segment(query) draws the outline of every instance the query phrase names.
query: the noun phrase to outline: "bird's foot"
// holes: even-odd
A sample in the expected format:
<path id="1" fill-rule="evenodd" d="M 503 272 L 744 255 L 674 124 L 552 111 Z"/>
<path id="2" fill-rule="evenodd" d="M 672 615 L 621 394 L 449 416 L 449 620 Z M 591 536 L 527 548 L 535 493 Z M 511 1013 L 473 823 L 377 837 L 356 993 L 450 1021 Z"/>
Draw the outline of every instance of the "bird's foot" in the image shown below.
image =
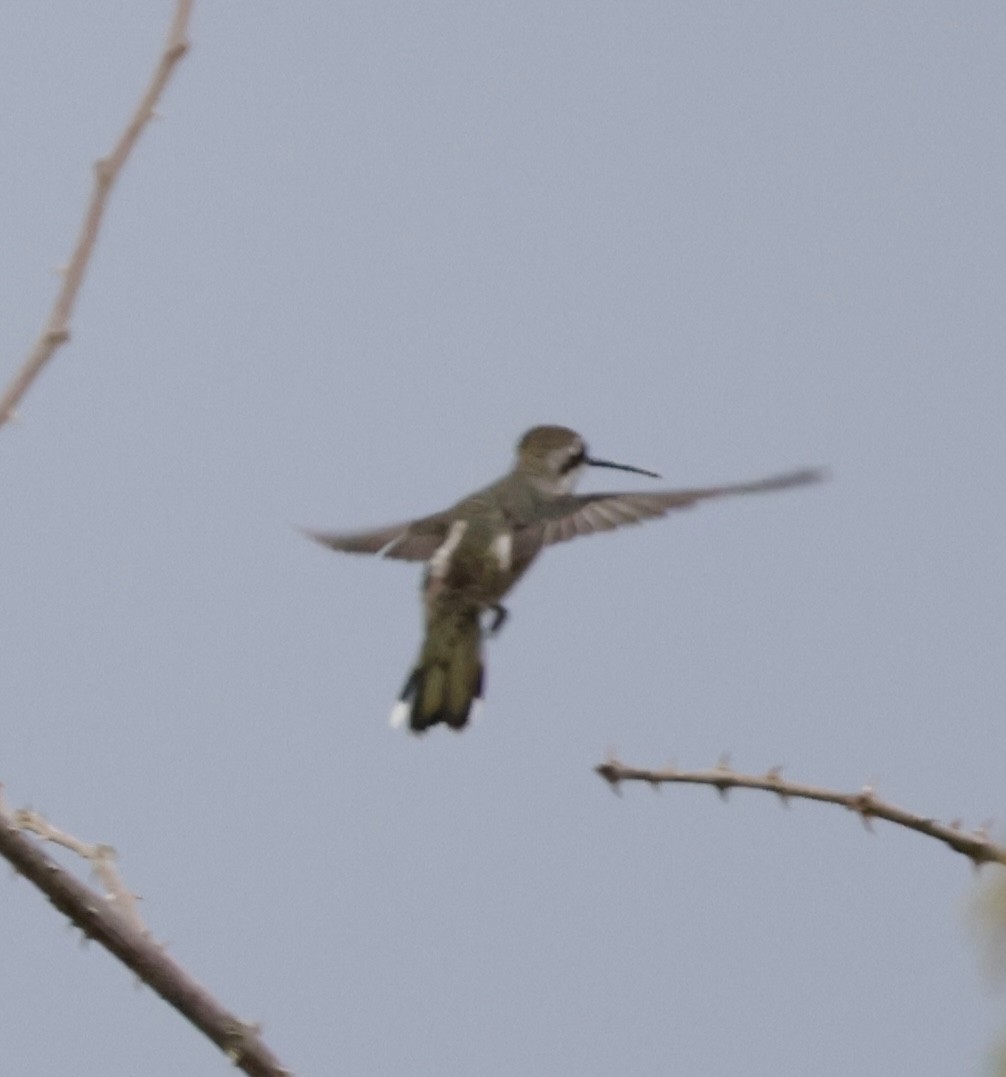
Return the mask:
<path id="1" fill-rule="evenodd" d="M 506 608 L 498 603 L 488 607 L 493 613 L 493 617 L 487 628 L 487 632 L 489 636 L 495 636 L 500 630 L 508 617 L 508 612 Z"/>

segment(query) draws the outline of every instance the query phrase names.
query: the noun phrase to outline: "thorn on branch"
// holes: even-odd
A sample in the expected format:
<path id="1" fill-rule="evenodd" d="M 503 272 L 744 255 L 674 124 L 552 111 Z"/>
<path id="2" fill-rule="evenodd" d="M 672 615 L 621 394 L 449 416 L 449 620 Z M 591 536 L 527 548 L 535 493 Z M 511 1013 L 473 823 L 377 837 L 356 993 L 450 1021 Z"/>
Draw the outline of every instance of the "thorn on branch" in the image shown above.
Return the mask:
<path id="1" fill-rule="evenodd" d="M 729 793 L 733 783 L 728 779 L 722 779 L 714 780 L 713 784 L 722 800 L 727 801 Z"/>
<path id="2" fill-rule="evenodd" d="M 95 182 L 101 188 L 107 188 L 111 185 L 114 175 L 110 160 L 107 158 L 98 158 L 94 164 Z"/>
<path id="3" fill-rule="evenodd" d="M 859 793 L 852 798 L 850 807 L 859 814 L 864 827 L 869 833 L 874 833 L 872 818 L 877 812 L 877 803 L 873 787 L 867 783 Z"/>
<path id="4" fill-rule="evenodd" d="M 613 792 L 617 795 L 621 795 L 620 782 L 620 776 L 617 762 L 612 760 L 595 767 L 595 771 L 608 782 Z"/>
<path id="5" fill-rule="evenodd" d="M 729 762 L 730 756 L 726 753 L 722 753 L 715 768 L 718 773 L 725 775 L 723 778 L 714 779 L 713 784 L 716 788 L 722 800 L 727 801 L 730 790 L 736 783 L 733 777 L 733 772 L 730 767 Z"/>
<path id="6" fill-rule="evenodd" d="M 790 808 L 790 795 L 784 784 L 782 777 L 782 765 L 775 765 L 766 772 L 765 780 L 776 794 L 784 808 Z"/>

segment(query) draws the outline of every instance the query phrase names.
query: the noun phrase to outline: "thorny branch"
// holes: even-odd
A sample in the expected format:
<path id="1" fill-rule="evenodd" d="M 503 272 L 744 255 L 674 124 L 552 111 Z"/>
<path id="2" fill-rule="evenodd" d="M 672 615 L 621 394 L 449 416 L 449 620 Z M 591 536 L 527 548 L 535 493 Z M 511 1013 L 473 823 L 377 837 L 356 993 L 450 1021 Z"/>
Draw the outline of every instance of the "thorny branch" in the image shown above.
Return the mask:
<path id="1" fill-rule="evenodd" d="M 116 855 L 114 849 L 106 844 L 94 844 L 86 843 L 56 828 L 37 812 L 27 809 L 19 809 L 14 814 L 14 824 L 22 830 L 33 833 L 44 839 L 68 849 L 91 863 L 93 872 L 106 890 L 105 900 L 136 928 L 146 934 L 147 930 L 139 914 L 138 897 L 126 888 L 116 867 Z"/>
<path id="2" fill-rule="evenodd" d="M 158 945 L 140 918 L 135 896 L 123 884 L 115 865 L 114 851 L 108 846 L 87 844 L 55 828 L 34 811 L 9 812 L 0 798 L 0 854 L 21 874 L 46 894 L 51 902 L 87 936 L 101 944 L 223 1050 L 236 1067 L 255 1077 L 289 1077 L 290 1073 L 262 1041 L 258 1027 L 231 1014 Z M 163 53 L 144 93 L 110 155 L 96 162 L 94 186 L 75 247 L 63 275 L 63 281 L 45 326 L 25 362 L 0 397 L 0 426 L 15 416 L 15 408 L 43 368 L 70 335 L 69 322 L 100 229 L 109 194 L 139 136 L 151 118 L 174 69 L 189 48 L 187 30 L 194 0 L 178 0 Z M 107 893 L 98 893 L 52 859 L 26 831 L 30 831 L 87 859 Z"/>
<path id="3" fill-rule="evenodd" d="M 723 798 L 732 788 L 748 788 L 774 793 L 786 804 L 792 798 L 835 804 L 857 814 L 869 829 L 874 818 L 879 818 L 936 839 L 970 859 L 975 866 L 990 862 L 1006 865 L 1006 848 L 991 841 L 984 826 L 972 831 L 963 830 L 959 820 L 946 824 L 905 810 L 879 798 L 873 788 L 867 785 L 857 792 L 845 793 L 783 779 L 780 767 L 774 767 L 762 776 L 737 773 L 723 759 L 713 770 L 683 771 L 671 766 L 658 770 L 632 767 L 611 758 L 594 769 L 618 792 L 620 783 L 631 781 L 645 782 L 655 787 L 669 783 L 708 785 L 716 788 Z"/>
<path id="4" fill-rule="evenodd" d="M 0 397 L 0 428 L 16 415 L 15 408 L 43 368 L 70 336 L 70 320 L 100 228 L 110 192 L 139 136 L 154 114 L 156 105 L 176 66 L 188 50 L 187 31 L 193 0 L 179 0 L 164 50 L 148 85 L 112 152 L 95 163 L 93 192 L 85 213 L 77 243 L 63 273 L 63 281 L 46 323 L 24 363 Z"/>
<path id="5" fill-rule="evenodd" d="M 227 1010 L 155 941 L 140 919 L 133 896 L 125 889 L 114 866 L 114 851 L 108 846 L 87 844 L 55 828 L 34 812 L 10 812 L 0 798 L 0 853 L 17 871 L 45 893 L 49 900 L 85 934 L 108 950 L 224 1051 L 237 1068 L 254 1077 L 290 1077 L 290 1073 L 262 1041 L 257 1025 L 242 1021 Z M 105 895 L 95 891 L 44 853 L 37 842 L 23 833 L 26 828 L 91 860 L 100 879 L 110 890 Z"/>

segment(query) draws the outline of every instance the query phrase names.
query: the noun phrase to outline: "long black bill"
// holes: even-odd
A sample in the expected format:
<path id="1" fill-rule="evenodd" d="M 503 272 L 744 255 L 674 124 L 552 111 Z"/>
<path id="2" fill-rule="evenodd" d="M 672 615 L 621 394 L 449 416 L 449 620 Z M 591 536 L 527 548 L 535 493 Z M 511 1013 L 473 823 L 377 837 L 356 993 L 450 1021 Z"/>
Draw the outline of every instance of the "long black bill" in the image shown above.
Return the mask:
<path id="1" fill-rule="evenodd" d="M 650 477 L 659 478 L 662 476 L 654 472 L 633 466 L 587 457 L 584 462 L 591 466 L 622 470 L 640 474 Z"/>

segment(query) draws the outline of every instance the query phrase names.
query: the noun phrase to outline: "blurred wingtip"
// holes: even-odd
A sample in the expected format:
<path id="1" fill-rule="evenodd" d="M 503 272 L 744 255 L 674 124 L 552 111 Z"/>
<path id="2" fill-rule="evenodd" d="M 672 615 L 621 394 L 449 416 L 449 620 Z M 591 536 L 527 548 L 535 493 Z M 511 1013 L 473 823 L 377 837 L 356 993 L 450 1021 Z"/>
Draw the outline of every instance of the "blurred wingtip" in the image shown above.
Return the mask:
<path id="1" fill-rule="evenodd" d="M 823 465 L 808 469 L 809 475 L 809 482 L 818 483 L 831 481 L 833 474 L 831 467 L 826 465 Z"/>
<path id="2" fill-rule="evenodd" d="M 802 484 L 806 484 L 819 483 L 829 481 L 832 477 L 832 469 L 828 466 L 822 465 L 804 469 L 797 473 L 798 480 Z"/>
<path id="3" fill-rule="evenodd" d="M 816 466 L 796 470 L 782 474 L 772 481 L 773 486 L 780 489 L 826 482 L 831 480 L 832 474 L 831 468 L 827 466 Z"/>
<path id="4" fill-rule="evenodd" d="M 322 545 L 326 545 L 324 533 L 299 525 L 293 523 L 292 528 L 303 537 L 311 541 Z"/>

